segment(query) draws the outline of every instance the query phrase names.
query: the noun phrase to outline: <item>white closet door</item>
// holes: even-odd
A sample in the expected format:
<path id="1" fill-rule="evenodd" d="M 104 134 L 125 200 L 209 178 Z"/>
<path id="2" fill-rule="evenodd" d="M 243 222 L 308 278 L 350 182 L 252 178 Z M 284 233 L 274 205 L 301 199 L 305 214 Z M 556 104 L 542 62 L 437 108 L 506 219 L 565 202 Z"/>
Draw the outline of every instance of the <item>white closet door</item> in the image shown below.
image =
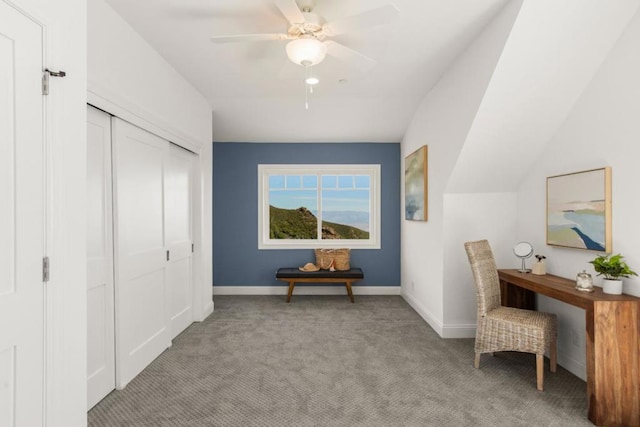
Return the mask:
<path id="1" fill-rule="evenodd" d="M 166 245 L 170 253 L 170 259 L 166 269 L 169 294 L 168 306 L 170 311 L 171 337 L 175 337 L 193 322 L 192 308 L 193 302 L 192 269 L 192 189 L 193 169 L 195 154 L 170 143 L 169 157 L 165 171 L 165 227 Z"/>
<path id="2" fill-rule="evenodd" d="M 168 142 L 115 117 L 112 121 L 114 165 L 114 209 L 116 281 L 116 388 L 122 388 L 170 345 L 170 330 L 166 302 L 168 298 L 165 274 L 167 255 L 164 242 L 164 226 L 163 222 L 164 202 L 163 178 L 165 161 L 169 147 Z"/>
<path id="3" fill-rule="evenodd" d="M 87 326 L 87 384 L 88 410 L 115 388 L 114 300 L 113 271 L 112 213 L 111 167 L 111 116 L 92 107 L 88 107 L 87 112 Z"/>
<path id="4" fill-rule="evenodd" d="M 40 26 L 0 0 L 0 260 L 0 426 L 34 427 L 43 425 L 44 353 L 44 299 L 43 268 L 45 211 L 44 206 L 44 169 L 43 102 L 40 84 L 42 72 L 42 30 Z"/>

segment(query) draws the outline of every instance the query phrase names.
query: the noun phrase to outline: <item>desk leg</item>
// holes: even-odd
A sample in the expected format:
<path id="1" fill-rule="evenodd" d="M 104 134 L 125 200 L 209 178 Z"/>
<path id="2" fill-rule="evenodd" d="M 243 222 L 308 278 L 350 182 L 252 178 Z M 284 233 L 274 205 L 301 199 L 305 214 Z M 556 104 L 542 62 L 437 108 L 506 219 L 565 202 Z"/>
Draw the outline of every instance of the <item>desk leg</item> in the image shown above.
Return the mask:
<path id="1" fill-rule="evenodd" d="M 291 280 L 292 281 L 289 281 L 288 295 L 286 301 L 289 304 L 292 296 L 293 290 L 295 286 L 295 281 Z"/>
<path id="2" fill-rule="evenodd" d="M 639 358 L 640 340 L 638 329 L 640 322 L 640 304 L 634 301 L 596 301 L 593 310 L 587 310 L 587 362 L 589 409 L 589 418 L 595 425 L 612 426 L 640 426 L 640 362 Z"/>
<path id="3" fill-rule="evenodd" d="M 348 295 L 351 303 L 354 303 L 354 297 L 352 291 L 351 283 L 350 281 L 346 281 L 345 283 Z"/>
<path id="4" fill-rule="evenodd" d="M 592 422 L 597 425 L 597 418 L 598 420 L 595 387 L 595 350 L 594 346 L 595 342 L 594 319 L 594 311 L 592 307 L 585 310 L 586 336 L 586 364 L 587 386 L 588 412 L 588 419 Z"/>

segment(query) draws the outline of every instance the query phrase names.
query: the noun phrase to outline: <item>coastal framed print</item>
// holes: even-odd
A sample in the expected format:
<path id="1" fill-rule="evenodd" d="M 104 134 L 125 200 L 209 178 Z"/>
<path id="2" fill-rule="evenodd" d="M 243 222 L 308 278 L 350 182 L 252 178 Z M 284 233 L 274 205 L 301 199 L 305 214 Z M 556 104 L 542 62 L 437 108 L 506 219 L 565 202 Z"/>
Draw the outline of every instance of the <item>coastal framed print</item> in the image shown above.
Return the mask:
<path id="1" fill-rule="evenodd" d="M 409 155 L 405 159 L 405 219 L 410 220 L 427 221 L 427 215 L 428 199 L 427 197 L 428 181 L 427 177 L 428 165 L 427 145 L 420 148 Z"/>
<path id="2" fill-rule="evenodd" d="M 597 169 L 589 170 L 548 177 L 547 182 L 547 245 L 590 250 L 608 253 L 612 252 L 611 219 L 611 167 L 604 167 Z"/>

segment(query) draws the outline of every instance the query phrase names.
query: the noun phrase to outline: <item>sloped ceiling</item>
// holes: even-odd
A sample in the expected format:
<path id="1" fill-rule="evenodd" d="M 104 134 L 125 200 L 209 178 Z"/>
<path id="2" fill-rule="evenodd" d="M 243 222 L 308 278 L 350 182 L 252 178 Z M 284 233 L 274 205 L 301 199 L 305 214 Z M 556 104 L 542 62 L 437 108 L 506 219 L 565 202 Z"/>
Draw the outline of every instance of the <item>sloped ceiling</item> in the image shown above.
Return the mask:
<path id="1" fill-rule="evenodd" d="M 274 142 L 303 141 L 345 142 L 354 141 L 400 141 L 420 101 L 454 60 L 505 4 L 507 0 L 391 0 L 400 10 L 400 16 L 390 23 L 362 32 L 347 33 L 333 39 L 377 60 L 376 68 L 360 74 L 334 58 L 328 58 L 312 70 L 321 80 L 310 99 L 309 110 L 305 109 L 304 69 L 287 61 L 284 42 L 263 42 L 227 44 L 213 44 L 209 39 L 212 35 L 282 32 L 286 30 L 287 23 L 272 0 L 106 0 L 110 5 L 156 50 L 210 102 L 214 116 L 213 135 L 215 141 Z M 362 12 L 386 4 L 388 0 L 316 0 L 316 11 L 329 21 Z"/>
<path id="2" fill-rule="evenodd" d="M 525 1 L 521 8 L 466 139 L 447 187 L 447 193 L 507 192 L 516 190 L 522 179 L 545 150 L 554 150 L 547 144 L 569 114 L 630 21 L 638 10 L 639 0 L 620 0 L 603 2 L 598 0 L 545 0 Z"/>

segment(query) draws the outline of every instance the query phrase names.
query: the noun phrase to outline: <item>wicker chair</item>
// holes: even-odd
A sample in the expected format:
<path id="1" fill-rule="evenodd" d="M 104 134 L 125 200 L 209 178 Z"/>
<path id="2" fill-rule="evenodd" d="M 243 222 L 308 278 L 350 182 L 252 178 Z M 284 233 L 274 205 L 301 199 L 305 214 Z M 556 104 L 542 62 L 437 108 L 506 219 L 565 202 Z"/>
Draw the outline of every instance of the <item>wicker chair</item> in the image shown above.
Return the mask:
<path id="1" fill-rule="evenodd" d="M 477 303 L 477 328 L 475 344 L 475 357 L 474 368 L 479 368 L 480 354 L 502 351 L 514 351 L 532 353 L 536 354 L 537 389 L 542 391 L 544 379 L 544 351 L 549 348 L 550 356 L 550 372 L 556 372 L 557 334 L 557 316 L 553 314 L 501 306 L 500 285 L 495 261 L 488 240 L 475 241 L 465 243 L 465 247 L 474 277 L 476 287 Z"/>

